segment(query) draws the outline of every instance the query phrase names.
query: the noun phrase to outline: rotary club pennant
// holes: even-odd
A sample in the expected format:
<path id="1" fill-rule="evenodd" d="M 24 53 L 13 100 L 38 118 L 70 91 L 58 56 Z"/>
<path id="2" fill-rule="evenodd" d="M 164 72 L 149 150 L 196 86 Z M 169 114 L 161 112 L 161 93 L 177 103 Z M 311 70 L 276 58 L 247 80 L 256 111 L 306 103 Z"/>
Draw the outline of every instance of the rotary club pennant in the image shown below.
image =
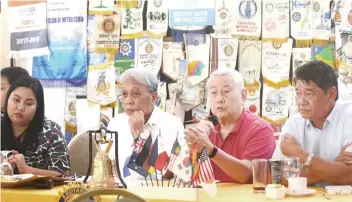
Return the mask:
<path id="1" fill-rule="evenodd" d="M 205 84 L 206 83 L 202 82 L 197 85 L 193 86 L 188 85 L 188 83 L 184 81 L 187 79 L 188 71 L 188 65 L 189 63 L 185 60 L 180 60 L 179 63 L 179 69 L 178 71 L 179 73 L 177 81 L 177 88 L 178 92 L 176 94 L 176 98 L 182 105 L 185 111 L 188 111 L 192 109 L 200 104 L 204 102 L 204 96 Z"/>
<path id="2" fill-rule="evenodd" d="M 261 41 L 242 41 L 242 39 L 239 43 L 239 71 L 244 79 L 244 81 L 252 85 L 255 81 L 259 81 L 260 77 L 261 59 L 262 46 Z"/>
<path id="3" fill-rule="evenodd" d="M 264 42 L 262 44 L 263 51 L 262 52 L 262 70 L 264 81 L 267 85 L 279 87 L 283 86 L 287 86 L 289 83 L 290 66 L 290 62 L 292 47 L 292 39 L 288 39 L 287 43 Z"/>
<path id="4" fill-rule="evenodd" d="M 322 61 L 328 64 L 333 68 L 335 68 L 334 60 L 333 55 L 334 57 L 333 47 L 333 43 L 328 42 L 330 43 L 328 45 L 324 45 L 314 44 L 312 46 L 312 58 L 315 62 L 315 60 Z"/>
<path id="5" fill-rule="evenodd" d="M 88 101 L 99 104 L 105 106 L 115 102 L 116 100 L 115 77 L 115 68 L 112 66 L 107 65 L 109 64 L 101 64 L 99 65 L 89 66 L 88 69 L 87 92 L 87 97 Z"/>
<path id="6" fill-rule="evenodd" d="M 165 36 L 167 34 L 168 24 L 168 0 L 150 0 L 148 1 L 147 2 L 148 6 L 146 7 L 148 8 L 147 15 L 147 31 L 149 35 L 158 38 Z"/>
<path id="7" fill-rule="evenodd" d="M 352 100 L 352 71 L 346 71 L 342 69 L 340 71 L 339 69 L 338 86 L 339 93 L 338 95 L 340 100 L 344 102 L 351 102 Z"/>
<path id="8" fill-rule="evenodd" d="M 295 71 L 298 67 L 303 65 L 309 61 L 313 60 L 312 59 L 311 54 L 311 48 L 293 48 L 292 51 L 292 73 L 294 74 Z"/>
<path id="9" fill-rule="evenodd" d="M 261 90 L 261 86 L 260 82 L 255 80 L 254 83 L 250 84 L 245 82 L 245 88 L 247 92 L 247 99 L 244 105 L 245 105 L 245 108 L 251 112 L 259 116 L 260 114 L 260 106 Z"/>
<path id="10" fill-rule="evenodd" d="M 310 47 L 312 43 L 313 33 L 313 17 L 312 12 L 313 8 L 312 4 L 312 0 L 292 0 L 290 9 L 291 13 L 291 33 L 292 37 L 296 40 L 296 48 Z"/>
<path id="11" fill-rule="evenodd" d="M 312 1 L 313 5 L 313 43 L 318 44 L 316 43 L 320 43 L 327 44 L 329 40 L 331 33 L 331 28 L 330 7 L 330 1 L 322 1 L 314 0 Z"/>
<path id="12" fill-rule="evenodd" d="M 114 66 L 116 67 L 116 71 L 117 75 L 120 75 L 125 71 L 131 68 L 134 68 L 136 63 L 136 47 L 135 45 L 137 40 L 139 39 L 121 39 L 120 42 L 119 53 L 115 55 L 115 62 Z M 116 78 L 117 80 L 119 79 L 117 78 Z"/>
<path id="13" fill-rule="evenodd" d="M 288 116 L 288 110 L 289 106 L 291 103 L 291 99 L 290 86 L 282 87 L 278 88 L 274 88 L 264 84 L 263 89 L 263 94 L 262 101 L 263 105 L 262 114 L 262 118 L 267 121 L 273 125 L 280 125 L 286 121 Z"/>
<path id="14" fill-rule="evenodd" d="M 290 17 L 289 12 L 289 0 L 264 0 L 263 3 L 263 22 L 262 35 L 263 41 L 269 40 L 277 42 L 286 42 L 289 37 L 289 21 Z"/>
<path id="15" fill-rule="evenodd" d="M 148 68 L 153 71 L 154 74 L 157 75 L 161 67 L 162 55 L 162 47 L 163 39 L 161 38 L 144 37 L 138 39 L 137 52 L 137 68 Z"/>
<path id="16" fill-rule="evenodd" d="M 122 10 L 122 20 L 121 35 L 128 38 L 137 38 L 141 36 L 142 36 L 143 30 L 143 16 L 144 0 L 138 0 L 137 3 L 137 7 L 131 7 L 133 8 L 127 7 L 123 7 Z"/>
<path id="17" fill-rule="evenodd" d="M 116 7 L 115 12 L 113 15 L 100 15 L 96 16 L 96 22 L 95 41 L 96 39 L 95 46 L 95 51 L 98 53 L 107 53 L 114 54 L 119 51 L 118 50 L 120 37 L 120 18 L 121 20 L 120 12 L 120 8 Z"/>
<path id="18" fill-rule="evenodd" d="M 235 16 L 232 26 L 233 24 L 232 31 L 232 35 L 239 37 L 242 37 L 248 39 L 259 39 L 259 38 L 261 34 L 261 0 L 238 0 L 233 2 L 236 6 L 237 10 L 235 12 Z"/>
<path id="19" fill-rule="evenodd" d="M 218 61 L 218 69 L 226 68 L 230 68 L 235 69 L 236 67 L 237 56 L 238 44 L 238 39 L 233 38 L 229 39 L 223 39 L 219 38 L 218 41 L 218 49 L 217 47 L 218 55 L 217 59 Z"/>
<path id="20" fill-rule="evenodd" d="M 232 0 L 216 0 L 215 17 L 215 24 L 213 27 L 214 31 L 214 35 L 217 37 L 227 37 L 229 38 L 231 36 L 232 22 L 233 21 L 235 16 L 233 14 L 235 11 L 235 5 Z"/>
<path id="21" fill-rule="evenodd" d="M 190 33 L 184 35 L 186 50 L 186 56 L 189 63 L 187 67 L 188 69 L 187 73 L 186 82 L 185 80 L 187 86 L 194 86 L 205 80 L 209 75 L 209 64 L 210 42 L 210 35 L 196 34 Z"/>
<path id="22" fill-rule="evenodd" d="M 210 104 L 209 106 L 207 101 L 208 93 L 208 92 L 205 88 L 204 93 L 204 99 L 203 103 L 192 109 L 192 117 L 193 123 L 197 123 L 201 121 L 201 120 L 205 120 L 210 114 Z M 207 81 L 207 79 L 205 82 L 206 85 Z"/>
<path id="23" fill-rule="evenodd" d="M 76 96 L 78 95 L 85 96 L 87 93 L 87 88 L 85 87 L 81 87 L 67 86 L 66 91 L 65 110 L 65 130 L 70 132 L 72 134 L 76 134 L 77 132 L 76 109 Z"/>
<path id="24" fill-rule="evenodd" d="M 178 70 L 179 65 L 178 63 L 179 59 L 184 59 L 183 49 L 183 45 L 180 43 L 168 42 L 164 41 L 163 46 L 163 51 L 162 56 L 163 54 L 162 72 L 163 74 L 172 80 L 175 81 L 177 80 Z"/>

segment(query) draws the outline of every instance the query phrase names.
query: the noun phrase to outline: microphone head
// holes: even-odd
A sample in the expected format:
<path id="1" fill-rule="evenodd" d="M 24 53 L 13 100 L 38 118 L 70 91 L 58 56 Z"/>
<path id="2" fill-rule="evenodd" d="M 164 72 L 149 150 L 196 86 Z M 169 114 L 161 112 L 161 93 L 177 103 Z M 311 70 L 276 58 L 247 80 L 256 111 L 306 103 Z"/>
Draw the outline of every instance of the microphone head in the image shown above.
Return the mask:
<path id="1" fill-rule="evenodd" d="M 218 125 L 219 121 L 218 123 L 218 119 L 215 115 L 211 115 L 206 119 L 209 121 L 215 126 Z"/>

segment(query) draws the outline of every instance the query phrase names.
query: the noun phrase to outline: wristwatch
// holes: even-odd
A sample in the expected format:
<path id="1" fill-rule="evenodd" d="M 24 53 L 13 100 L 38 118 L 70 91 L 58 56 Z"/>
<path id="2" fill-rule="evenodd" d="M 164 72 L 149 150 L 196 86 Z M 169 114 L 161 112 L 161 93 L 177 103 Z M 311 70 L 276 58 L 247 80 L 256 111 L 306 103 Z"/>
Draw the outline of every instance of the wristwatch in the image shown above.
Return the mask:
<path id="1" fill-rule="evenodd" d="M 306 170 L 310 168 L 311 166 L 311 162 L 314 155 L 313 153 L 310 153 L 308 157 L 307 158 L 306 162 L 303 164 L 303 168 Z"/>
<path id="2" fill-rule="evenodd" d="M 215 156 L 218 151 L 218 148 L 214 145 L 214 146 L 211 153 L 207 156 L 210 158 L 216 157 Z"/>

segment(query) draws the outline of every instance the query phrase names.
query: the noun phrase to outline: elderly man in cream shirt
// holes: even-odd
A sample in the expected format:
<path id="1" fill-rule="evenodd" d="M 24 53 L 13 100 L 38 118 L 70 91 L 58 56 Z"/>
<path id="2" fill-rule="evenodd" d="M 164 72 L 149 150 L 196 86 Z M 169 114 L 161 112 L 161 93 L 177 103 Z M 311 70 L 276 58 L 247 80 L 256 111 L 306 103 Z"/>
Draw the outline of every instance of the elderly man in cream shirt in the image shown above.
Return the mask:
<path id="1" fill-rule="evenodd" d="M 119 99 L 124 108 L 124 112 L 115 116 L 110 122 L 108 126 L 109 130 L 118 132 L 118 147 L 119 166 L 125 181 L 140 179 L 145 179 L 140 175 L 127 167 L 129 160 L 129 158 L 133 152 L 135 139 L 139 137 L 145 139 L 147 139 L 151 133 L 153 144 L 158 136 L 159 154 L 161 154 L 162 150 L 168 152 L 169 157 L 176 138 L 180 141 L 183 141 L 184 137 L 184 127 L 180 119 L 173 115 L 166 112 L 161 111 L 155 104 L 158 98 L 158 80 L 150 70 L 146 68 L 133 68 L 124 72 L 120 77 L 121 91 L 119 94 Z M 115 148 L 113 147 L 110 154 L 114 156 L 115 152 Z M 159 174 L 157 178 L 162 178 Z M 184 148 L 188 149 L 186 145 Z"/>

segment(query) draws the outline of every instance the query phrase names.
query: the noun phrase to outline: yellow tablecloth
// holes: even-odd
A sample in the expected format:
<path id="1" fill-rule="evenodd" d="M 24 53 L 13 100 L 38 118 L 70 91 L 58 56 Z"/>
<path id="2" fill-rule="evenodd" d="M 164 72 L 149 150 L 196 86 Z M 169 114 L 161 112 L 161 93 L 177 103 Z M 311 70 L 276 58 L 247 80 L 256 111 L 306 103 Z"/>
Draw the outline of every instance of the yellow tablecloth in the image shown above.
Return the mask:
<path id="1" fill-rule="evenodd" d="M 253 193 L 252 185 L 224 184 L 218 184 L 217 193 L 216 198 L 211 198 L 201 189 L 199 189 L 199 195 L 198 201 L 214 201 L 225 202 L 242 201 L 258 202 L 262 202 L 274 201 L 271 199 L 266 199 L 264 194 L 259 194 Z M 26 188 L 1 189 L 1 202 L 36 202 L 40 201 L 45 202 L 59 202 L 59 192 L 64 189 L 60 186 L 54 188 L 51 190 L 42 190 Z M 323 192 L 321 188 L 315 188 L 317 191 L 315 195 L 313 196 L 297 198 L 298 197 L 286 197 L 285 199 L 281 199 L 282 202 L 288 201 L 293 202 L 305 201 L 312 202 L 331 201 L 346 202 L 352 202 L 352 195 L 346 196 L 332 196 L 330 200 L 326 199 L 323 195 Z M 103 202 L 114 201 L 117 197 L 109 196 L 102 196 L 100 201 Z M 146 199 L 148 201 L 152 202 L 162 201 L 166 200 Z M 165 191 L 175 192 L 175 190 L 169 189 L 165 189 Z M 179 200 L 167 200 L 170 202 Z M 178 194 L 182 195 L 181 190 Z"/>

